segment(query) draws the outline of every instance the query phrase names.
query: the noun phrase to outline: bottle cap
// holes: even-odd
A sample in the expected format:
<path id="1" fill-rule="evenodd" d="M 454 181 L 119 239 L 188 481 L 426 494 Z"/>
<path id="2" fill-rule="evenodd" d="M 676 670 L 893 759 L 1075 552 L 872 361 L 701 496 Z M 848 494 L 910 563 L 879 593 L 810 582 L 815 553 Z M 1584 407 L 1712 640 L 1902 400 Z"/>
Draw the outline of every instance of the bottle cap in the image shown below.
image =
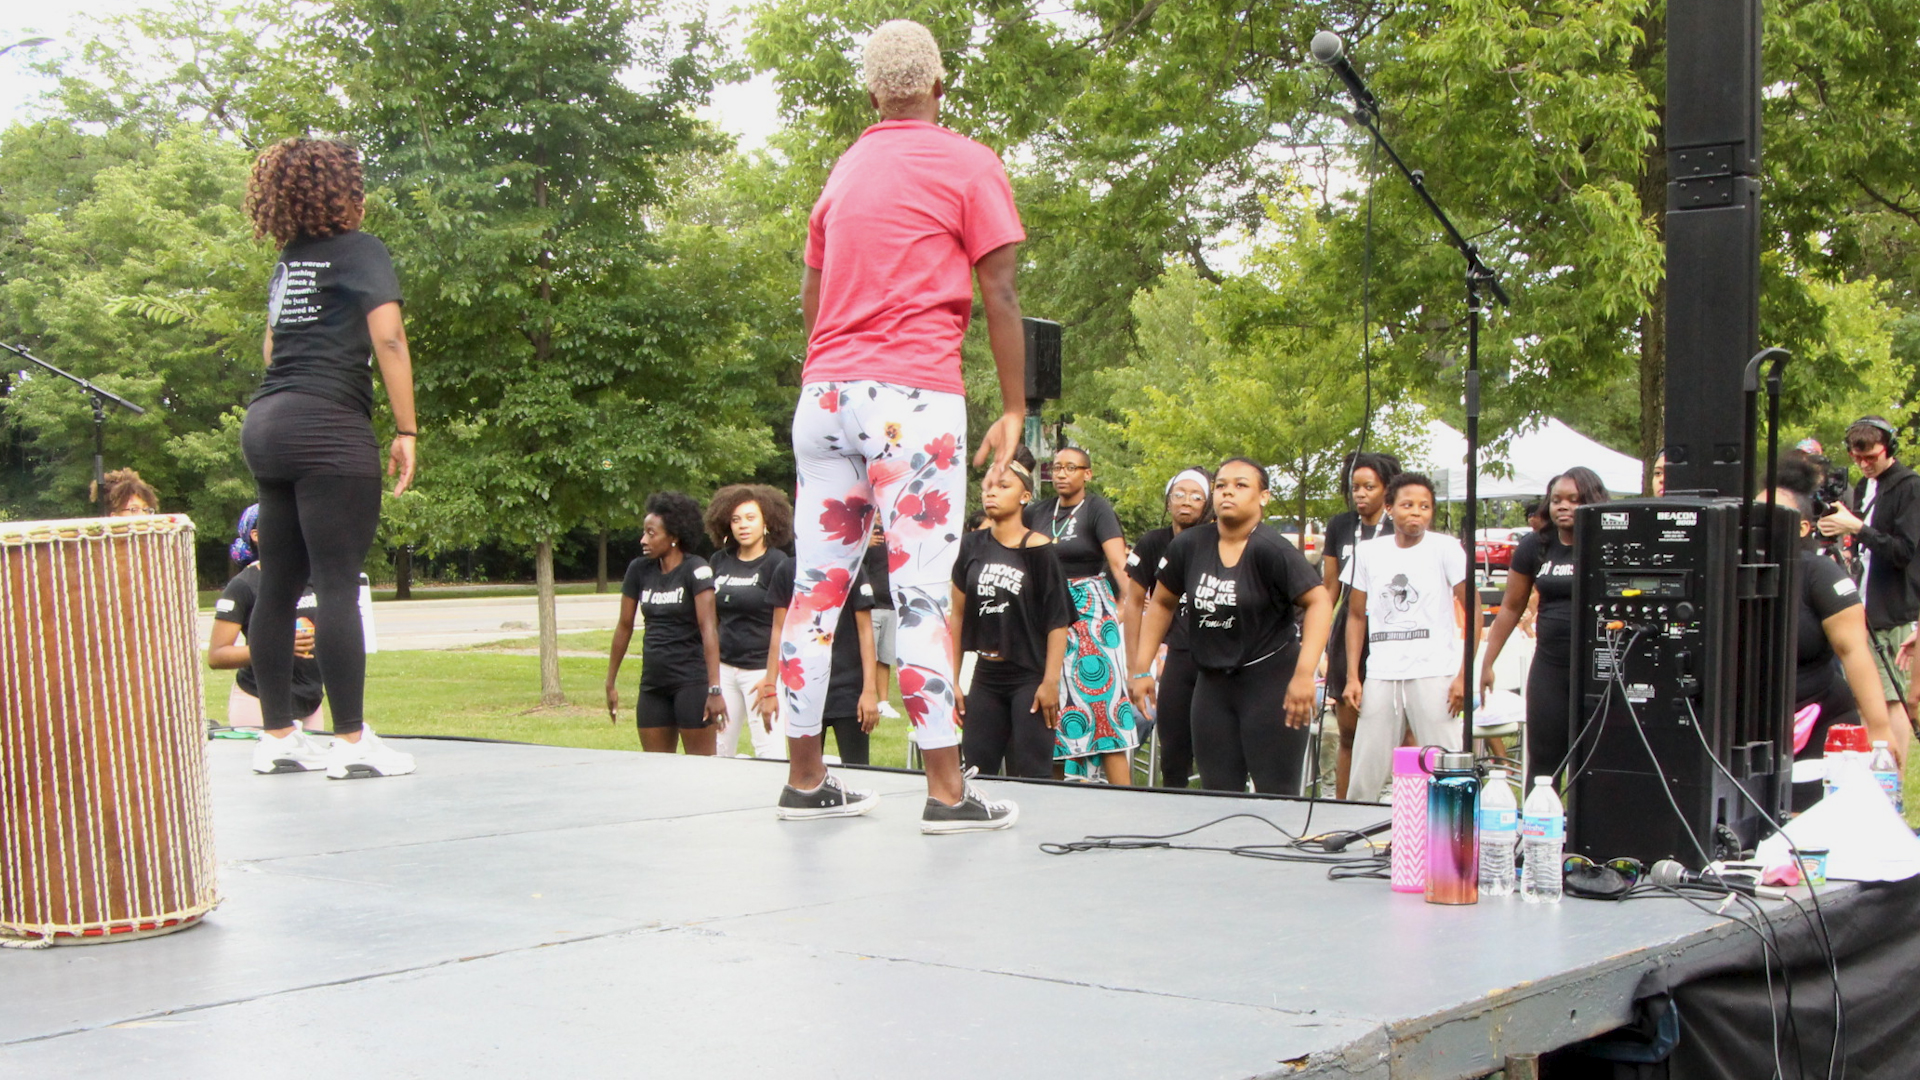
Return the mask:
<path id="1" fill-rule="evenodd" d="M 1533 781 L 1535 788 L 1545 785 L 1550 785 L 1552 781 L 1552 776 L 1536 776 Z"/>
<path id="2" fill-rule="evenodd" d="M 1507 777 L 1506 769 L 1494 768 L 1489 770 L 1487 775 L 1489 780 L 1505 780 Z"/>
<path id="3" fill-rule="evenodd" d="M 1463 751 L 1443 752 L 1438 755 L 1436 771 L 1461 772 L 1471 772 L 1474 767 L 1474 758 L 1471 753 Z"/>
<path id="4" fill-rule="evenodd" d="M 1424 772 L 1421 765 L 1422 747 L 1396 747 L 1393 752 L 1393 774 L 1399 776 L 1421 776 Z"/>
<path id="5" fill-rule="evenodd" d="M 1887 740 L 1873 740 L 1871 745 L 1873 749 L 1883 749 L 1888 748 L 1889 744 Z"/>

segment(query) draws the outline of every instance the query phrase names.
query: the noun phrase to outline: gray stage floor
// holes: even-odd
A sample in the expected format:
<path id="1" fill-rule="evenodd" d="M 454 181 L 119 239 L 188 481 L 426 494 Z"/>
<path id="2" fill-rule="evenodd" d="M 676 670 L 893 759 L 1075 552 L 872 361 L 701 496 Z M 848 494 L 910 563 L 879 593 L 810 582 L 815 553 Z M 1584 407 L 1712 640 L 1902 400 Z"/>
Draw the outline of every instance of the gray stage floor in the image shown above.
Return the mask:
<path id="1" fill-rule="evenodd" d="M 769 763 L 499 745 L 411 742 L 421 772 L 392 780 L 332 783 L 317 775 L 257 777 L 247 772 L 248 742 L 211 744 L 223 905 L 199 928 L 144 942 L 0 953 L 0 1074 L 11 1077 L 512 1076 L 1060 1077 L 1477 1076 L 1509 1053 L 1536 1051 L 1613 1027 L 1646 969 L 1705 962 L 1737 945 L 1735 927 L 1674 901 L 1431 907 L 1378 881 L 1327 881 L 1323 869 L 1192 852 L 1144 851 L 1047 856 L 1036 845 L 1099 832 L 1167 832 L 1248 808 L 1298 829 L 1306 804 L 1024 785 L 990 785 L 1021 800 L 1023 820 L 1011 832 L 924 838 L 916 829 L 924 789 L 913 775 L 853 773 L 886 797 L 868 818 L 780 823 L 770 809 L 784 770 Z M 1314 830 L 1380 821 L 1385 809 L 1320 805 Z M 1245 824 L 1213 831 L 1213 842 L 1268 842 L 1271 832 Z"/>

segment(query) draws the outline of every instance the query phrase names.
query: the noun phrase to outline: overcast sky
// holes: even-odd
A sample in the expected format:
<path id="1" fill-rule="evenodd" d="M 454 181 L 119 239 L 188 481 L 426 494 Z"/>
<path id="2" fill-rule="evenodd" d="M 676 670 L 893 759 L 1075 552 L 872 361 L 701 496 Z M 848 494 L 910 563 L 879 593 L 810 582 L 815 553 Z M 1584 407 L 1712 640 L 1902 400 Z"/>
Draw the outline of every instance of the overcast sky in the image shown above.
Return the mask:
<path id="1" fill-rule="evenodd" d="M 54 37 L 54 42 L 33 48 L 15 48 L 0 57 L 0 127 L 35 115 L 35 100 L 52 86 L 52 80 L 31 70 L 30 63 L 52 58 L 77 47 L 76 33 L 81 33 L 81 14 L 96 18 L 164 5 L 162 0 L 13 0 L 0 6 L 0 49 L 38 36 Z M 777 99 L 770 76 L 762 76 L 747 83 L 722 87 L 715 92 L 713 104 L 701 113 L 740 139 L 744 148 L 758 147 L 777 127 Z M 712 10 L 719 15 L 732 6 L 732 0 L 706 0 Z"/>

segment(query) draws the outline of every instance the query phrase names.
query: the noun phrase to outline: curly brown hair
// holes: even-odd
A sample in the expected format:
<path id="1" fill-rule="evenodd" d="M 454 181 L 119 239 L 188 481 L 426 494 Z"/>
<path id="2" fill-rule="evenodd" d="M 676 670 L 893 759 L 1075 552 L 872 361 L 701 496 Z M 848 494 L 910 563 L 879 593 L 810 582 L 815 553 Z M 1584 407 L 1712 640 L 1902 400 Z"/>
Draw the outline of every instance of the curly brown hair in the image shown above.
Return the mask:
<path id="1" fill-rule="evenodd" d="M 364 214 L 363 174 L 358 150 L 341 142 L 296 137 L 285 139 L 267 148 L 254 164 L 245 206 L 254 224 L 256 237 L 269 236 L 284 246 L 298 237 L 325 238 L 358 229 Z"/>
<path id="2" fill-rule="evenodd" d="M 143 479 L 137 471 L 129 468 L 107 472 L 103 478 L 105 490 L 105 504 L 110 514 L 119 512 L 132 500 L 137 497 L 153 512 L 159 512 L 159 501 L 155 489 Z"/>
<path id="3" fill-rule="evenodd" d="M 704 523 L 707 531 L 717 548 L 731 551 L 738 547 L 731 531 L 731 518 L 738 507 L 747 502 L 758 503 L 766 528 L 766 543 L 769 548 L 784 547 L 792 541 L 793 510 L 787 497 L 778 490 L 764 484 L 735 484 L 721 488 L 714 495 L 705 513 Z"/>

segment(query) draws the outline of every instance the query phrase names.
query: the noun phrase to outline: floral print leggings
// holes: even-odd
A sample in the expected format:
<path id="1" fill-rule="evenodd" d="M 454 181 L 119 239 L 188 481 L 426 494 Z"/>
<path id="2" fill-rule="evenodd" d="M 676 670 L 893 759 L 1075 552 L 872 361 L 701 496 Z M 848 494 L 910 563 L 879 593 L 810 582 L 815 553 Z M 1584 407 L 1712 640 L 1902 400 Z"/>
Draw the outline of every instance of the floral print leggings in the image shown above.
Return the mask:
<path id="1" fill-rule="evenodd" d="M 921 750 L 957 746 L 948 614 L 951 569 L 957 554 L 965 505 L 965 404 L 963 396 L 871 381 L 807 383 L 802 389 L 792 431 L 798 481 L 795 503 L 795 585 L 780 644 L 782 711 L 790 737 L 819 737 L 835 627 L 862 560 L 877 512 L 886 532 L 891 587 L 897 613 L 896 668 L 900 691 Z"/>

